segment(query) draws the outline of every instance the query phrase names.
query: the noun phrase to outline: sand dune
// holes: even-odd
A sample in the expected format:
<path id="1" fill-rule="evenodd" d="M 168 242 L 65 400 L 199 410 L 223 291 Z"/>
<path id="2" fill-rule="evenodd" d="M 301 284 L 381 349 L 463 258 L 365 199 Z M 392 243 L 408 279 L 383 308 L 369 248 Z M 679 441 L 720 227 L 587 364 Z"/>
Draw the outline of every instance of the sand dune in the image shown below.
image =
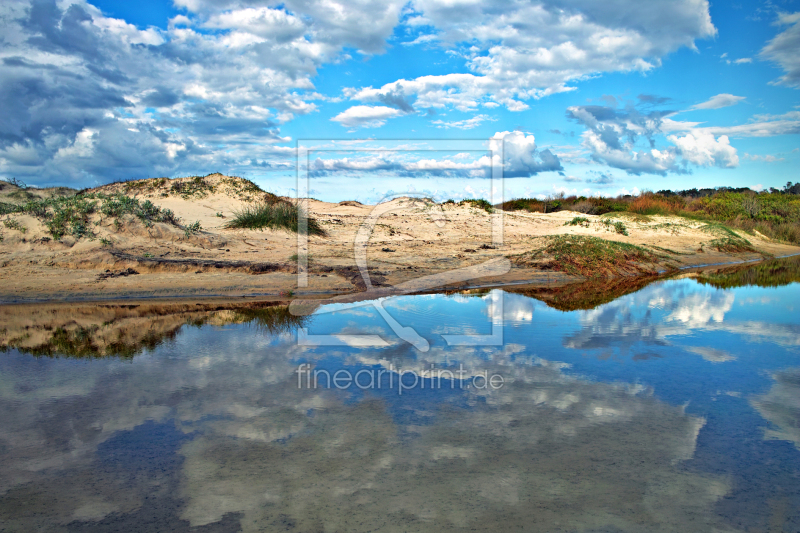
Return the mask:
<path id="1" fill-rule="evenodd" d="M 498 211 L 493 215 L 471 205 L 439 204 L 421 198 L 398 198 L 379 206 L 380 216 L 376 216 L 376 207 L 351 201 L 335 203 L 307 200 L 307 209 L 327 234 L 308 238 L 309 269 L 308 286 L 297 289 L 298 235 L 286 230 L 246 230 L 225 228 L 236 211 L 259 202 L 295 201 L 266 193 L 247 180 L 217 174 L 172 180 L 162 178 L 106 185 L 88 193 L 119 194 L 172 211 L 178 223 L 143 221 L 129 214 L 117 218 L 96 213 L 89 216 L 86 235 L 77 237 L 67 234 L 56 240 L 43 220 L 29 214 L 3 214 L 0 254 L 0 299 L 5 302 L 44 299 L 81 299 L 226 295 L 337 294 L 363 290 L 364 280 L 355 263 L 356 236 L 366 236 L 366 257 L 372 286 L 384 287 L 479 264 L 500 257 L 509 257 L 516 265 L 503 278 L 483 281 L 531 281 L 542 285 L 578 279 L 555 271 L 545 262 L 512 260 L 546 243 L 546 236 L 571 234 L 642 246 L 657 258 L 635 266 L 642 273 L 716 263 L 726 263 L 800 252 L 799 248 L 772 242 L 759 235 L 746 237 L 756 251 L 740 253 L 719 251 L 712 244 L 718 237 L 702 223 L 681 218 L 656 216 L 641 219 L 620 215 L 616 217 L 585 215 L 585 224 L 568 225 L 578 213 L 565 211 L 548 214 Z M 492 246 L 492 217 L 502 217 L 502 245 Z M 615 231 L 613 222 L 623 222 L 628 236 Z M 200 231 L 187 232 L 185 227 L 199 221 Z M 6 196 L 0 202 L 21 203 Z M 121 275 L 129 269 L 137 273 Z"/>

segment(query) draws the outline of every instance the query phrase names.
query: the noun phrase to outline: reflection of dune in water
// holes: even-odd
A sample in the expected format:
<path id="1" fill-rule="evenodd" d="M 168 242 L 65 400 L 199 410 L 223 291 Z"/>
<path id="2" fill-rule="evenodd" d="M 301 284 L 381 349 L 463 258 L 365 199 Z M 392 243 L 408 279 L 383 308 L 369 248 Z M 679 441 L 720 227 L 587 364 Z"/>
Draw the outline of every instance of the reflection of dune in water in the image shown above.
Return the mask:
<path id="1" fill-rule="evenodd" d="M 521 294 L 540 300 L 550 307 L 563 311 L 589 310 L 613 301 L 623 296 L 636 292 L 657 281 L 667 279 L 671 276 L 632 276 L 609 279 L 590 279 L 584 282 L 552 287 L 550 286 L 530 288 L 509 286 L 505 288 L 506 292 Z"/>
<path id="2" fill-rule="evenodd" d="M 762 262 L 754 265 L 742 265 L 720 269 L 715 271 L 707 271 L 697 275 L 697 280 L 701 283 L 710 285 L 714 287 L 727 289 L 745 286 L 776 287 L 784 286 L 796 282 L 800 282 L 800 256 L 795 256 Z"/>
<path id="3" fill-rule="evenodd" d="M 112 356 L 130 358 L 146 349 L 152 350 L 164 342 L 174 339 L 183 326 L 220 325 L 239 323 L 250 323 L 270 334 L 288 331 L 303 324 L 305 318 L 290 315 L 284 302 L 250 302 L 244 303 L 99 304 L 0 306 L 0 350 L 16 349 L 22 352 L 38 356 L 88 358 Z"/>

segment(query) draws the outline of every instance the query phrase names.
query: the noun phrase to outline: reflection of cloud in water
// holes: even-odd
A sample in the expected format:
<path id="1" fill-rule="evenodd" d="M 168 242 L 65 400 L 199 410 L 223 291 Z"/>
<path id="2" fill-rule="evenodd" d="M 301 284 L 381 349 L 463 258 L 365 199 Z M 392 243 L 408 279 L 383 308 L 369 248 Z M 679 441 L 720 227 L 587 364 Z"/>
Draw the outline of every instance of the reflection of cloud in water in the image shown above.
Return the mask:
<path id="1" fill-rule="evenodd" d="M 716 363 L 725 362 L 736 360 L 736 357 L 725 351 L 709 347 L 690 347 L 688 346 L 684 349 L 702 356 L 707 361 Z"/>
<path id="2" fill-rule="evenodd" d="M 631 294 L 590 311 L 580 313 L 582 328 L 576 333 L 566 336 L 563 341 L 564 346 L 576 349 L 617 349 L 624 356 L 638 344 L 657 346 L 673 346 L 672 338 L 690 336 L 698 332 L 721 332 L 744 335 L 750 342 L 768 342 L 781 345 L 800 345 L 800 325 L 724 319 L 733 306 L 736 295 L 732 292 L 706 288 L 688 280 L 652 284 L 635 294 Z M 683 347 L 688 350 L 701 355 L 708 360 L 727 360 L 725 354 L 711 352 L 705 348 Z"/>
<path id="3" fill-rule="evenodd" d="M 678 321 L 690 328 L 696 328 L 705 326 L 710 322 L 722 323 L 726 312 L 732 308 L 735 297 L 733 293 L 720 291 L 710 292 L 705 292 L 689 294 L 677 301 L 670 308 L 671 312 L 665 321 Z"/>
<path id="4" fill-rule="evenodd" d="M 508 293 L 504 293 L 503 314 L 504 320 L 511 322 L 512 326 L 515 323 L 528 323 L 532 322 L 534 309 L 535 300 L 523 295 Z"/>
<path id="5" fill-rule="evenodd" d="M 791 441 L 800 451 L 800 368 L 793 368 L 772 375 L 775 383 L 766 394 L 751 398 L 751 403 L 765 419 L 775 425 L 778 429 L 764 428 L 765 438 Z"/>
<path id="6" fill-rule="evenodd" d="M 278 530 L 290 523 L 298 531 L 495 530 L 499 528 L 550 531 L 556 528 L 643 531 L 708 531 L 713 524 L 712 506 L 728 489 L 722 480 L 682 470 L 677 464 L 693 456 L 697 435 L 705 421 L 659 401 L 640 388 L 583 381 L 562 373 L 563 364 L 523 358 L 519 345 L 501 349 L 463 347 L 454 357 L 504 375 L 509 383 L 501 390 L 465 390 L 456 395 L 443 395 L 426 408 L 427 425 L 409 425 L 395 420 L 386 401 L 368 395 L 355 403 L 336 391 L 297 389 L 294 359 L 315 357 L 315 352 L 292 344 L 276 344 L 253 332 L 204 330 L 187 333 L 171 348 L 126 364 L 102 361 L 80 367 L 50 360 L 36 383 L 27 378 L 35 361 L 23 359 L 0 376 L 0 473 L 3 510 L 15 498 L 44 502 L 54 522 L 66 523 L 80 516 L 97 519 L 110 512 L 132 513 L 154 491 L 153 486 L 179 486 L 181 517 L 194 526 L 216 522 L 231 513 L 241 513 L 243 531 Z M 95 452 L 102 445 L 149 421 L 171 424 L 184 434 L 174 472 L 152 473 L 147 483 L 130 481 L 98 466 Z M 406 346 L 393 348 L 393 359 L 409 365 L 443 360 L 448 353 L 430 351 L 422 361 Z M 43 388 L 62 395 L 60 401 L 49 401 Z M 197 357 L 205 358 L 202 367 L 192 364 Z"/>

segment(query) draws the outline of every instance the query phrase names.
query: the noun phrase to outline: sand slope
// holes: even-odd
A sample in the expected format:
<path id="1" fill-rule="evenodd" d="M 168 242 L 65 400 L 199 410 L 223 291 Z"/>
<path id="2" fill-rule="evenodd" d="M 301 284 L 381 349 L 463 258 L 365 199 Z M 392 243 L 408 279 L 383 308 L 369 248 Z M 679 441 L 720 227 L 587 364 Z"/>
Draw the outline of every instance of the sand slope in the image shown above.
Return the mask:
<path id="1" fill-rule="evenodd" d="M 657 264 L 646 265 L 647 271 L 758 259 L 764 254 L 781 255 L 800 253 L 800 248 L 779 244 L 758 235 L 744 235 L 759 253 L 724 253 L 710 244 L 721 237 L 702 223 L 674 217 L 633 218 L 624 214 L 615 217 L 586 215 L 566 211 L 549 214 L 503 212 L 503 245 L 492 248 L 492 214 L 468 205 L 436 204 L 426 199 L 400 198 L 380 206 L 381 216 L 375 216 L 374 207 L 353 202 L 331 203 L 308 200 L 308 209 L 328 234 L 309 238 L 309 285 L 297 291 L 297 235 L 283 230 L 234 230 L 224 228 L 234 212 L 251 203 L 281 201 L 275 196 L 259 190 L 245 180 L 215 174 L 201 178 L 155 179 L 109 185 L 93 190 L 107 194 L 124 194 L 172 210 L 183 225 L 199 222 L 203 231 L 188 236 L 182 227 L 160 222 L 149 227 L 128 214 L 120 225 L 96 215 L 92 222 L 95 239 L 67 237 L 54 241 L 41 221 L 29 215 L 3 215 L 0 219 L 25 228 L 24 232 L 4 224 L 0 228 L 0 300 L 7 302 L 42 299 L 87 299 L 129 297 L 271 294 L 337 294 L 363 289 L 364 283 L 355 263 L 354 244 L 359 231 L 367 237 L 366 254 L 373 286 L 394 285 L 424 276 L 476 265 L 497 257 L 513 257 L 541 246 L 543 236 L 568 234 L 590 236 L 643 246 L 660 255 Z M 517 265 L 502 280 L 531 280 L 536 283 L 565 282 L 569 276 Z M 612 224 L 622 221 L 629 235 L 618 234 Z M 583 225 L 568 225 L 576 215 L 588 219 Z M 137 274 L 120 275 L 131 268 Z"/>

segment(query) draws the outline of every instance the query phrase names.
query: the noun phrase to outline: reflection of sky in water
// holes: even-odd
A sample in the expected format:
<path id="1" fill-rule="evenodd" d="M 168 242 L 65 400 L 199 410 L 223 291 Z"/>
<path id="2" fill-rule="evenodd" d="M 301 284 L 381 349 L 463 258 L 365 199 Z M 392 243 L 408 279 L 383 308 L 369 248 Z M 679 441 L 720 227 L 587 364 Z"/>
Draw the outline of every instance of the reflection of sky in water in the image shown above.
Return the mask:
<path id="1" fill-rule="evenodd" d="M 386 301 L 384 307 L 401 325 L 413 327 L 432 344 L 428 352 L 419 352 L 397 338 L 371 305 L 315 315 L 308 324 L 310 334 L 381 334 L 390 344 L 383 348 L 296 346 L 291 333 L 274 337 L 247 325 L 188 327 L 173 341 L 128 361 L 48 359 L 10 352 L 0 357 L 0 522 L 11 530 L 226 531 L 378 531 L 515 530 L 538 531 L 729 531 L 791 527 L 800 520 L 800 433 L 800 327 L 792 308 L 800 298 L 800 284 L 774 289 L 746 288 L 724 291 L 682 280 L 655 284 L 591 311 L 561 312 L 519 294 L 504 294 L 504 346 L 447 346 L 441 334 L 488 334 L 499 313 L 488 296 L 410 296 Z M 449 388 L 406 391 L 298 389 L 296 369 L 301 361 L 329 371 L 391 368 L 415 372 L 463 365 L 469 376 L 482 371 L 502 374 L 508 383 L 501 389 Z"/>

